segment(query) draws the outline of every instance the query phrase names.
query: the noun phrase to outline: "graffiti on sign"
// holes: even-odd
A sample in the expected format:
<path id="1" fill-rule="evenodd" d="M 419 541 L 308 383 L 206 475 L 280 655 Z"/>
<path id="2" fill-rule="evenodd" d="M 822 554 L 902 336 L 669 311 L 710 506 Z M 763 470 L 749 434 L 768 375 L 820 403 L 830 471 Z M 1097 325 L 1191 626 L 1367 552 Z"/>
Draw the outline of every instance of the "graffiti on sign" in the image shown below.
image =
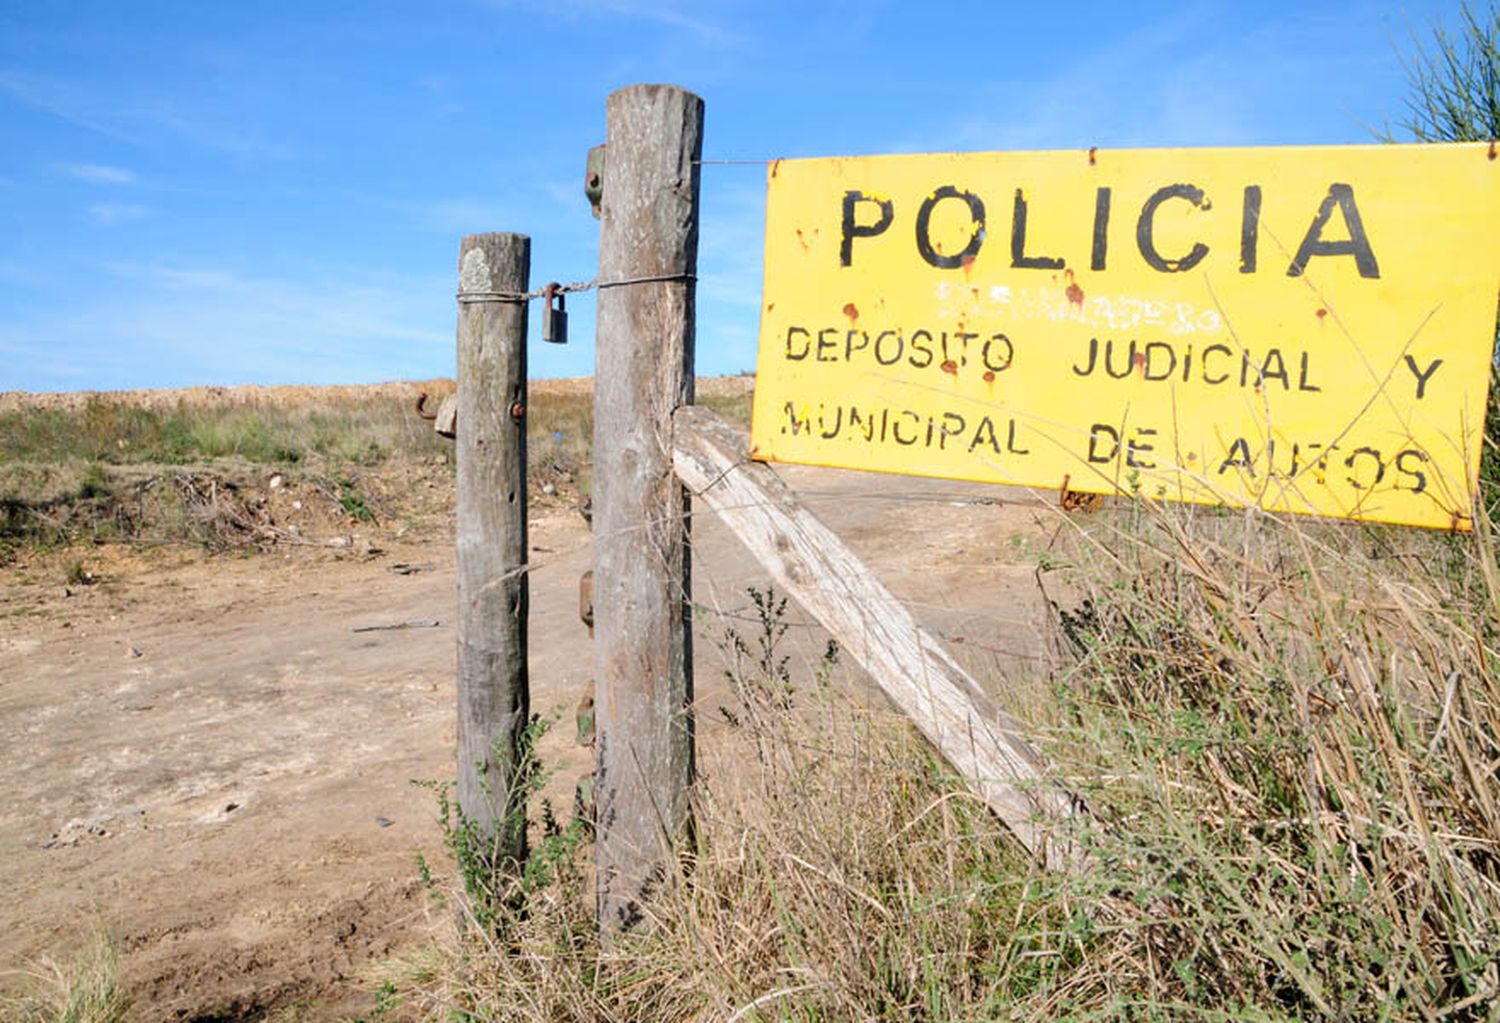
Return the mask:
<path id="1" fill-rule="evenodd" d="M 1500 164 L 1487 144 L 955 154 L 776 161 L 769 170 L 764 296 L 751 455 L 760 459 L 1034 486 L 1188 501 L 1459 529 L 1468 528 L 1494 341 L 1500 270 Z"/>

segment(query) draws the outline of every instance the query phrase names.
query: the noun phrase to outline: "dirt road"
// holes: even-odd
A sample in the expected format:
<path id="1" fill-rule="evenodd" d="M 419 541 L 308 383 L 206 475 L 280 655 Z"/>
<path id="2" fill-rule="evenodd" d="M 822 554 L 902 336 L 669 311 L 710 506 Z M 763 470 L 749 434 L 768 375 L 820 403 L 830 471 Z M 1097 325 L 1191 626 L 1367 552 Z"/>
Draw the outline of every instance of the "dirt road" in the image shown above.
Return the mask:
<path id="1" fill-rule="evenodd" d="M 453 777 L 454 574 L 451 536 L 440 527 L 408 534 L 353 537 L 346 548 L 302 547 L 259 554 L 91 552 L 95 584 L 66 584 L 56 561 L 5 571 L 0 600 L 0 839 L 10 889 L 0 904 L 0 970 L 71 951 L 81 936 L 103 927 L 117 935 L 137 1019 L 248 1020 L 297 1004 L 314 1020 L 368 1012 L 373 1003 L 368 964 L 449 924 L 418 879 L 417 855 L 446 872 L 433 795 L 409 781 Z M 1019 660 L 1040 656 L 1040 603 L 1021 541 L 1043 545 L 1056 520 L 1023 494 L 976 486 L 796 468 L 786 476 L 919 616 L 954 640 L 953 650 L 993 680 Z M 572 706 L 589 685 L 588 636 L 576 617 L 576 585 L 590 558 L 587 525 L 573 512 L 554 509 L 533 519 L 532 627 L 533 708 L 563 717 L 540 748 L 543 761 L 559 767 L 554 796 L 564 799 L 591 756 L 572 741 Z M 748 603 L 745 587 L 765 577 L 714 520 L 695 523 L 695 600 L 700 604 L 697 678 L 705 716 L 722 693 L 721 632 Z M 818 629 L 794 628 L 788 636 L 808 658 L 823 647 Z M 437 626 L 361 632 L 358 627 L 433 621 Z"/>

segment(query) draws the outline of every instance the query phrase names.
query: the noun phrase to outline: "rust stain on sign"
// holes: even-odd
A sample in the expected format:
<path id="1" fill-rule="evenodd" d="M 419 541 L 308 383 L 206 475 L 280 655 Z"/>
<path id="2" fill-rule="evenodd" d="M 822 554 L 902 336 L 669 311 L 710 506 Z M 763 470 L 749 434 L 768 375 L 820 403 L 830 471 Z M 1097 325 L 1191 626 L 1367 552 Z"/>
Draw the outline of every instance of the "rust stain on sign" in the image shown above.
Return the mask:
<path id="1" fill-rule="evenodd" d="M 1466 521 L 1476 481 L 1500 276 L 1500 179 L 1485 142 L 1460 145 L 1181 150 L 1088 152 L 961 154 L 777 161 L 769 169 L 764 300 L 753 423 L 756 458 L 1046 487 L 1071 474 L 1071 489 L 1451 528 Z"/>
<path id="2" fill-rule="evenodd" d="M 1068 284 L 1065 290 L 1066 297 L 1070 303 L 1081 308 L 1083 304 L 1085 296 L 1083 291 L 1077 282 L 1073 271 L 1070 268 L 1066 273 Z"/>

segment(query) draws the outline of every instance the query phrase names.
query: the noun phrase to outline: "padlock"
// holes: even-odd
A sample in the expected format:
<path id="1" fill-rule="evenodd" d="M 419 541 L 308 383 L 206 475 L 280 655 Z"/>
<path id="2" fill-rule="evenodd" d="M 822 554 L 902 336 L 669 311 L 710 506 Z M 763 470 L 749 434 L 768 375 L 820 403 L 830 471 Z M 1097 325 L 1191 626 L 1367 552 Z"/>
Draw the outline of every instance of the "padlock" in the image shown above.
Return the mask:
<path id="1" fill-rule="evenodd" d="M 543 295 L 545 303 L 542 313 L 542 324 L 541 335 L 543 341 L 558 344 L 565 344 L 567 340 L 567 315 L 565 305 L 565 294 L 561 289 L 561 285 L 554 282 L 545 287 Z M 552 306 L 555 298 L 557 307 Z"/>

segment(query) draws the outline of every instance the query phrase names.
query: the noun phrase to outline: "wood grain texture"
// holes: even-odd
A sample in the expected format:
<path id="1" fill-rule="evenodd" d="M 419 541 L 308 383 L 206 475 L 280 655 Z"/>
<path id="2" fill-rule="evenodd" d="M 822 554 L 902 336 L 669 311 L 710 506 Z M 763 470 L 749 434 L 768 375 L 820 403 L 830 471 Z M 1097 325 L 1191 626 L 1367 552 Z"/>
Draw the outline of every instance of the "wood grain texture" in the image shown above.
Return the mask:
<path id="1" fill-rule="evenodd" d="M 747 461 L 748 438 L 705 407 L 683 407 L 675 415 L 675 468 L 681 480 L 731 528 L 784 588 L 818 619 L 1027 847 L 1054 868 L 1073 869 L 1082 859 L 1069 840 L 1069 822 L 1084 811 L 1080 802 L 1048 779 L 1043 758 L 1023 735 L 1020 727 L 908 612 L 832 531 L 808 510 L 769 465 Z"/>
<path id="2" fill-rule="evenodd" d="M 607 99 L 607 166 L 602 203 L 595 383 L 593 528 L 596 536 L 593 568 L 596 704 L 596 846 L 598 920 L 605 939 L 637 923 L 642 894 L 673 872 L 673 848 L 689 831 L 688 787 L 693 775 L 692 686 L 685 492 L 672 472 L 671 413 L 694 398 L 694 287 L 698 234 L 698 190 L 704 103 L 697 97 L 673 86 L 639 85 L 617 91 Z M 645 277 L 678 276 L 684 279 L 609 285 Z"/>
<path id="3" fill-rule="evenodd" d="M 529 717 L 527 658 L 528 579 L 524 569 L 527 553 L 526 441 L 524 417 L 512 416 L 512 406 L 526 407 L 526 303 L 486 300 L 459 304 L 457 352 L 457 420 L 463 425 L 456 439 L 457 477 L 457 603 L 458 797 L 462 812 L 487 836 L 495 837 L 495 866 L 523 858 L 525 851 L 524 819 L 510 803 L 524 729 Z M 463 238 L 460 254 L 460 293 L 522 293 L 528 289 L 530 242 L 526 235 L 482 234 Z"/>

